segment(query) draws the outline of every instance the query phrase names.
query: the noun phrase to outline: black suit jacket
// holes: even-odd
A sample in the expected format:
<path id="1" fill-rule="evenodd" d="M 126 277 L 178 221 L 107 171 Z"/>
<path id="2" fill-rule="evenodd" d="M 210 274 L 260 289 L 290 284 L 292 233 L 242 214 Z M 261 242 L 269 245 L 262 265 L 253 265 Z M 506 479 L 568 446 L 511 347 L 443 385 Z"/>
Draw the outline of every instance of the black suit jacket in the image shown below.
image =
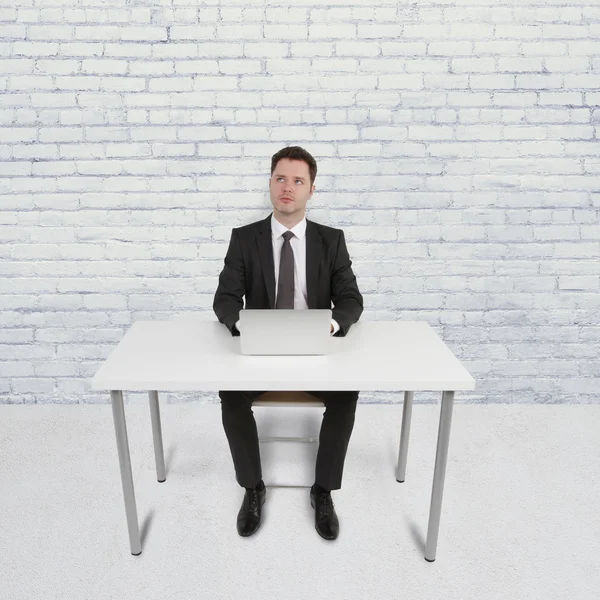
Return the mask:
<path id="1" fill-rule="evenodd" d="M 225 324 L 235 337 L 241 335 L 235 326 L 240 312 L 243 307 L 242 297 L 245 296 L 245 309 L 274 309 L 276 296 L 271 223 L 271 214 L 265 219 L 237 228 L 233 228 L 229 245 L 214 298 L 213 309 L 220 322 Z M 363 311 L 363 297 L 359 291 L 345 242 L 344 231 L 306 220 L 306 276 L 308 309 L 331 309 L 333 303 L 332 318 L 341 326 L 335 337 L 344 337 L 352 324 L 357 322 Z"/>

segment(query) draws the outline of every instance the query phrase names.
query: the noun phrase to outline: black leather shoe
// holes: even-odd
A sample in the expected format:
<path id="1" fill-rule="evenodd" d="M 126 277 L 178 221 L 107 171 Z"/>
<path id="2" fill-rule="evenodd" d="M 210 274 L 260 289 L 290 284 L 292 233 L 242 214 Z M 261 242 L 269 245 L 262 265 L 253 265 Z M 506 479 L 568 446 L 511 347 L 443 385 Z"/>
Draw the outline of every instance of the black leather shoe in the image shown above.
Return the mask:
<path id="1" fill-rule="evenodd" d="M 311 505 L 315 510 L 315 527 L 320 536 L 328 540 L 333 540 L 337 538 L 339 533 L 339 521 L 335 511 L 330 492 L 315 492 L 311 491 L 310 495 L 311 501 Z"/>
<path id="2" fill-rule="evenodd" d="M 244 499 L 237 518 L 237 530 L 240 536 L 246 537 L 252 535 L 258 530 L 261 521 L 262 505 L 264 504 L 266 495 L 266 486 L 261 490 L 252 490 L 246 489 Z"/>

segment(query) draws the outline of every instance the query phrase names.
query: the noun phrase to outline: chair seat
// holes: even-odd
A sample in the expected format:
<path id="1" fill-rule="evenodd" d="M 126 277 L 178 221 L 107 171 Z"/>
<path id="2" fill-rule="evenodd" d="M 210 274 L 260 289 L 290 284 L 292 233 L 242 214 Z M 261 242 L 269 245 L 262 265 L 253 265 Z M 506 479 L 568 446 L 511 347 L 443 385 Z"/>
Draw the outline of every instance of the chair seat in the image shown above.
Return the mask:
<path id="1" fill-rule="evenodd" d="M 324 407 L 324 403 L 320 399 L 313 395 L 303 391 L 267 391 L 262 394 L 253 401 L 253 406 L 288 406 L 301 407 L 305 406 Z"/>

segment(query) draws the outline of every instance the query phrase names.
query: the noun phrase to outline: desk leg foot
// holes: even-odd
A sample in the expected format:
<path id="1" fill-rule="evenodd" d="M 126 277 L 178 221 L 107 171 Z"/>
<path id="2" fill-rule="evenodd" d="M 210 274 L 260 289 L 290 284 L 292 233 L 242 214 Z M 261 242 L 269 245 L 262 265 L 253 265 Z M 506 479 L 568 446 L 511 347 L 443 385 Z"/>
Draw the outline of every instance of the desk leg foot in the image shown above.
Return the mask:
<path id="1" fill-rule="evenodd" d="M 127 521 L 131 552 L 135 556 L 139 555 L 142 551 L 135 498 L 127 433 L 122 391 L 110 391 L 118 454 Z"/>
<path id="2" fill-rule="evenodd" d="M 404 398 L 400 442 L 396 478 L 397 482 L 404 483 L 407 461 L 407 454 L 409 437 L 412 411 L 414 391 L 405 391 Z"/>
<path id="3" fill-rule="evenodd" d="M 436 555 L 441 509 L 449 442 L 454 396 L 454 391 L 444 391 L 442 397 L 436 454 L 430 510 L 426 544 L 425 551 L 425 559 L 429 562 L 433 562 Z"/>
<path id="4" fill-rule="evenodd" d="M 150 390 L 149 393 L 149 400 L 152 426 L 154 450 L 157 475 L 158 482 L 165 482 L 166 478 L 161 422 L 159 405 L 158 392 Z"/>

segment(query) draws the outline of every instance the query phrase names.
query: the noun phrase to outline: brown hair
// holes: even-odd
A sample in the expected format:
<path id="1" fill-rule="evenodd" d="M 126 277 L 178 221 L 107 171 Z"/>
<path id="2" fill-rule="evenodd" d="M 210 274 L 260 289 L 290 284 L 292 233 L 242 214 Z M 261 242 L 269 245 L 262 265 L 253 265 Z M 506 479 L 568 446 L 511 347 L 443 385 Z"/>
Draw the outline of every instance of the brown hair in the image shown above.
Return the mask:
<path id="1" fill-rule="evenodd" d="M 286 158 L 293 160 L 301 160 L 308 164 L 311 183 L 311 187 L 316 177 L 317 171 L 317 163 L 311 154 L 307 151 L 299 146 L 287 146 L 272 156 L 271 163 L 271 175 L 272 175 L 279 160 Z"/>

